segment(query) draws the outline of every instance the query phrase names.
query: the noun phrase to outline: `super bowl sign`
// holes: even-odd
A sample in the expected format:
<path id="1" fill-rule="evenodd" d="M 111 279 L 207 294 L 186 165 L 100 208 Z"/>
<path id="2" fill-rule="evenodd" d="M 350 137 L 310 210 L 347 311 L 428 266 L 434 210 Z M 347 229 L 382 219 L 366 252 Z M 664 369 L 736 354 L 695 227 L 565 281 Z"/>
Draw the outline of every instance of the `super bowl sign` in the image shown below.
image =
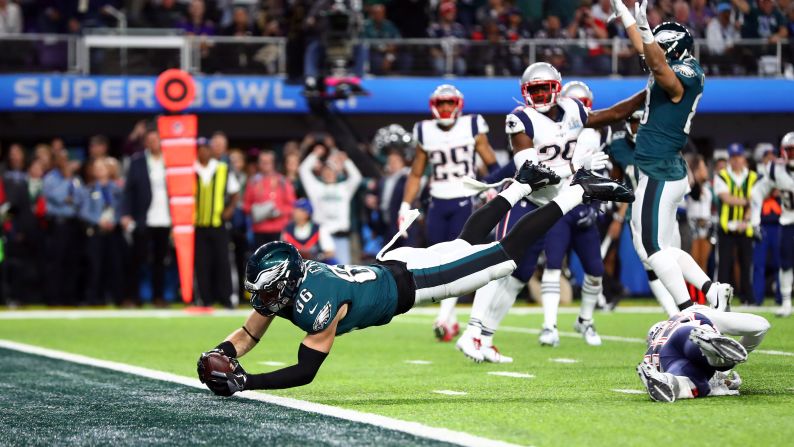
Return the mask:
<path id="1" fill-rule="evenodd" d="M 155 112 L 163 110 L 155 97 L 155 77 L 57 76 L 29 75 L 25 76 L 0 76 L 0 108 L 7 110 L 56 111 L 118 111 Z M 195 98 L 188 110 L 201 112 L 222 111 L 299 113 L 307 111 L 299 86 L 286 86 L 279 78 L 229 78 L 195 77 Z"/>

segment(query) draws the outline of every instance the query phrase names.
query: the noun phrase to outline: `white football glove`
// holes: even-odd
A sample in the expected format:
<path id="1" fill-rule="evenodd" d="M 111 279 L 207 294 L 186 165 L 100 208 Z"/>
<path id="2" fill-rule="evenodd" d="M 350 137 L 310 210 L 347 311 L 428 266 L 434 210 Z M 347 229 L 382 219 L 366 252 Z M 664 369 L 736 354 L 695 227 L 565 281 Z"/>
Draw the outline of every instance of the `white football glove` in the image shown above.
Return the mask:
<path id="1" fill-rule="evenodd" d="M 577 170 L 583 168 L 587 170 L 598 171 L 604 169 L 607 165 L 608 159 L 609 161 L 609 156 L 603 152 L 598 151 L 584 157 L 580 160 L 577 160 L 574 164 L 574 168 Z"/>
<path id="2" fill-rule="evenodd" d="M 612 7 L 613 13 L 608 20 L 610 22 L 618 18 L 623 22 L 624 28 L 628 28 L 637 23 L 634 17 L 626 6 L 623 0 L 610 0 L 611 5 Z"/>
<path id="3" fill-rule="evenodd" d="M 406 221 L 411 210 L 410 204 L 406 202 L 402 202 L 399 209 L 398 214 L 398 219 L 397 223 L 398 229 L 402 227 L 404 222 Z M 408 237 L 407 231 L 403 231 L 399 234 L 404 238 Z"/>
<path id="4" fill-rule="evenodd" d="M 641 4 L 635 2 L 635 18 L 637 26 L 644 44 L 650 44 L 654 42 L 654 37 L 647 18 L 647 0 L 643 0 Z"/>

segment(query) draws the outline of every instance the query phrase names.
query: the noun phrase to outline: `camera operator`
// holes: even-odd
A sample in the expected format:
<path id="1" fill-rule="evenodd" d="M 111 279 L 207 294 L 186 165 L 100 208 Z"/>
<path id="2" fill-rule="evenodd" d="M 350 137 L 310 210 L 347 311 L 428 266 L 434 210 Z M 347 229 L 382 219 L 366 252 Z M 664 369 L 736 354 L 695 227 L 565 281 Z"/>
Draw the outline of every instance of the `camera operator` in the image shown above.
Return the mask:
<path id="1" fill-rule="evenodd" d="M 360 2 L 354 1 L 352 6 L 344 0 L 321 0 L 314 3 L 308 14 L 304 23 L 305 34 L 308 41 L 304 58 L 304 72 L 307 91 L 323 89 L 319 79 L 325 75 L 344 76 L 348 75 L 348 66 L 354 63 L 353 76 L 363 77 L 363 64 L 364 60 L 360 45 L 354 45 L 360 22 Z"/>

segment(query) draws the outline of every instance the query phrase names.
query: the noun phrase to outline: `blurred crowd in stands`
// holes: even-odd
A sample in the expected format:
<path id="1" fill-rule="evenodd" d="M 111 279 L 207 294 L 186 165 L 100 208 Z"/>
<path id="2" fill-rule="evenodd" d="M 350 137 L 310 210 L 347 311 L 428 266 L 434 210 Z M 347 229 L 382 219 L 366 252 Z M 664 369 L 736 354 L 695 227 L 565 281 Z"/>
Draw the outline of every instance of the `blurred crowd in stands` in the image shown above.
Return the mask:
<path id="1" fill-rule="evenodd" d="M 19 304 L 140 306 L 143 302 L 161 306 L 178 301 L 178 283 L 165 178 L 165 170 L 158 131 L 143 121 L 136 123 L 125 142 L 113 143 L 100 134 L 85 141 L 55 138 L 30 147 L 7 141 L 2 142 L 0 205 L 2 215 L 1 302 Z M 371 143 L 342 151 L 328 134 L 311 132 L 301 141 L 288 141 L 268 149 L 235 147 L 221 130 L 198 140 L 196 211 L 195 303 L 233 307 L 245 299 L 241 278 L 248 254 L 263 243 L 281 239 L 294 244 L 306 258 L 332 263 L 368 263 L 397 230 L 396 221 L 414 148 L 411 135 L 396 124 L 380 129 Z M 736 285 L 741 302 L 758 303 L 777 289 L 772 286 L 780 260 L 779 243 L 781 200 L 791 201 L 790 194 L 770 193 L 763 206 L 761 227 L 750 225 L 750 212 L 736 213 L 731 207 L 747 208 L 754 180 L 764 176 L 764 162 L 778 158 L 777 143 L 760 143 L 753 149 L 738 144 L 714 152 L 714 159 L 706 161 L 692 151 L 688 156 L 692 190 L 678 212 L 683 250 L 689 251 L 708 273 Z M 605 292 L 609 298 L 624 295 L 620 263 L 631 261 L 618 245 L 605 256 L 607 274 Z M 602 236 L 619 242 L 627 225 L 608 209 L 597 217 Z M 423 246 L 426 239 L 420 222 L 400 244 Z M 353 159 L 376 165 L 377 175 L 364 176 Z M 717 252 L 720 258 L 735 260 L 717 267 Z M 416 206 L 427 207 L 426 193 Z M 624 238 L 628 250 L 633 250 L 629 239 Z"/>
<path id="2" fill-rule="evenodd" d="M 608 0 L 364 0 L 355 34 L 365 39 L 455 38 L 464 42 L 450 43 L 451 58 L 437 45 L 375 43 L 357 51 L 356 71 L 361 72 L 365 64 L 373 75 L 407 74 L 518 75 L 529 62 L 529 49 L 524 39 L 563 39 L 557 44 L 545 44 L 538 48 L 538 58 L 550 62 L 563 71 L 579 75 L 604 75 L 612 72 L 612 54 L 617 51 L 619 74 L 638 74 L 640 69 L 633 51 L 628 45 L 605 45 L 598 40 L 625 36 L 625 30 L 608 21 L 611 12 Z M 321 39 L 324 16 L 332 6 L 333 0 L 0 0 L 0 35 L 19 33 L 51 33 L 80 35 L 86 28 L 117 28 L 123 16 L 125 27 L 168 29 L 195 36 L 263 36 L 288 38 L 288 72 L 303 73 L 304 53 Z M 794 32 L 794 3 L 790 0 L 650 0 L 648 15 L 651 26 L 667 21 L 676 21 L 687 26 L 696 38 L 707 39 L 706 50 L 702 56 L 709 74 L 757 74 L 761 56 L 775 55 L 775 44 Z M 273 46 L 226 45 L 214 51 L 211 44 L 201 43 L 202 72 L 275 72 Z M 761 39 L 766 43 L 742 44 L 740 39 Z M 793 46 L 787 46 L 785 57 L 790 62 Z M 41 63 L 57 58 L 52 54 Z"/>

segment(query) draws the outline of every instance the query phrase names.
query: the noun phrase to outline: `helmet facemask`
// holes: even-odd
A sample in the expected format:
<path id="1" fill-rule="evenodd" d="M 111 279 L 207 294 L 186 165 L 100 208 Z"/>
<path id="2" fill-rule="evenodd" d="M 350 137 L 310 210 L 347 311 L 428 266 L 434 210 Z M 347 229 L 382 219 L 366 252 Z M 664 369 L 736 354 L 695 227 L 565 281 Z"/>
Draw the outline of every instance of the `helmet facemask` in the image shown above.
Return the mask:
<path id="1" fill-rule="evenodd" d="M 301 262 L 301 270 L 298 275 L 286 268 L 287 260 L 283 264 L 261 272 L 256 279 L 263 278 L 255 283 L 246 280 L 244 286 L 247 291 L 251 293 L 251 305 L 257 312 L 264 316 L 272 316 L 292 303 L 302 280 L 304 269 Z M 270 280 L 267 276 L 276 276 Z"/>
<path id="2" fill-rule="evenodd" d="M 462 112 L 463 106 L 463 98 L 455 96 L 435 96 L 430 98 L 430 108 L 433 116 L 437 123 L 443 126 L 448 127 L 453 125 Z M 444 103 L 452 103 L 452 108 L 444 107 Z"/>
<path id="3" fill-rule="evenodd" d="M 540 80 L 538 81 L 532 81 L 522 84 L 521 89 L 523 97 L 527 105 L 542 113 L 548 112 L 557 102 L 557 97 L 561 90 L 561 82 L 554 80 Z"/>

